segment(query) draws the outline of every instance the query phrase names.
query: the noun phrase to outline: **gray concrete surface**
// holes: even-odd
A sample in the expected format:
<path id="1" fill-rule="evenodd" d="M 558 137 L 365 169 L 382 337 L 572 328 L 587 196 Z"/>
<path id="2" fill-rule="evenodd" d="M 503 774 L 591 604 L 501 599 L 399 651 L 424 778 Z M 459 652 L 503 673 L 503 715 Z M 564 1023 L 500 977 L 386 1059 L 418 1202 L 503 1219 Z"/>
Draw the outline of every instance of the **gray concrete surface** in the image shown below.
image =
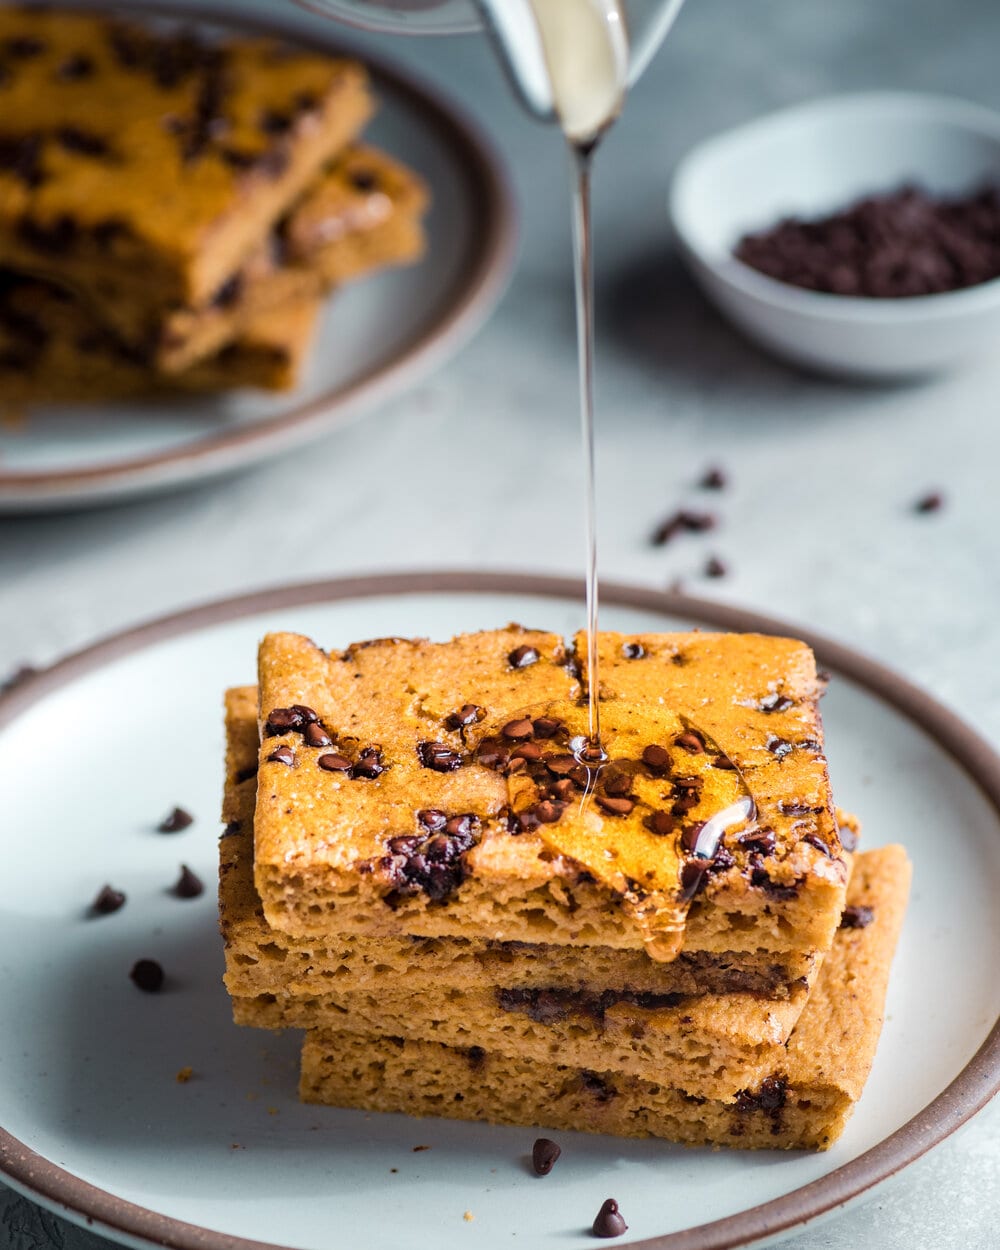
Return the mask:
<path id="1" fill-rule="evenodd" d="M 601 566 L 607 575 L 656 587 L 682 576 L 691 589 L 807 623 L 890 662 L 948 702 L 1000 744 L 1000 667 L 997 663 L 1000 355 L 952 377 L 914 388 L 868 388 L 824 382 L 788 371 L 745 344 L 702 302 L 677 264 L 662 208 L 671 165 L 698 138 L 770 108 L 830 91 L 887 86 L 948 92 L 1000 107 L 1000 6 L 992 0 L 838 0 L 691 0 L 670 40 L 637 90 L 597 166 L 596 215 L 599 279 L 599 431 Z M 277 582 L 369 570 L 440 565 L 580 571 L 579 477 L 565 173 L 557 137 L 520 115 L 485 47 L 475 39 L 418 43 L 374 41 L 449 90 L 491 131 L 511 161 L 523 211 L 522 254 L 514 283 L 495 317 L 458 358 L 415 390 L 326 442 L 204 491 L 86 514 L 0 522 L 0 671 L 26 659 L 41 663 L 128 624 L 198 601 Z M 1000 1105 L 996 1105 L 863 1206 L 786 1243 L 794 1250 L 988 1250 L 1000 1246 Z M 652 522 L 679 503 L 708 502 L 692 484 L 710 461 L 732 472 L 732 490 L 710 501 L 724 517 L 720 530 L 655 551 L 645 541 Z M 0 1190 L 0 1245 L 6 1250 L 94 1250 L 105 1244 Z M 947 493 L 948 507 L 932 517 L 915 517 L 911 502 L 932 486 Z M 274 499 L 307 496 L 315 507 L 283 513 L 276 544 Z M 709 552 L 731 563 L 729 578 L 707 582 L 700 573 Z M 530 518 L 512 530 L 508 515 Z"/>

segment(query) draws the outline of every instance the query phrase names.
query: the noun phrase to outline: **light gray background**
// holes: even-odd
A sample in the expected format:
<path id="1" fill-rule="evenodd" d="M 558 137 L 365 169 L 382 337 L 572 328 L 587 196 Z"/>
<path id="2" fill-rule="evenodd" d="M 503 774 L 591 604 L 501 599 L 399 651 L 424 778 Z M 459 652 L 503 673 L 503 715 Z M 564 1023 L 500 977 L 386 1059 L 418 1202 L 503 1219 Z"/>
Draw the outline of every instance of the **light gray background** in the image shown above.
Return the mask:
<path id="1" fill-rule="evenodd" d="M 883 389 L 837 385 L 790 372 L 745 344 L 704 304 L 678 266 L 663 216 L 665 188 L 675 160 L 699 138 L 774 107 L 830 91 L 887 86 L 950 92 L 1000 108 L 1000 5 L 992 0 L 692 0 L 599 157 L 596 181 L 601 569 L 607 576 L 660 587 L 681 576 L 690 589 L 809 624 L 893 664 L 948 702 L 1000 744 L 1000 668 L 997 664 L 1000 354 L 954 377 L 918 387 Z M 195 602 L 283 581 L 382 569 L 446 566 L 572 572 L 581 570 L 580 481 L 565 165 L 556 135 L 520 116 L 484 43 L 466 38 L 431 42 L 371 41 L 453 93 L 491 132 L 511 162 L 523 213 L 522 253 L 513 285 L 493 320 L 453 362 L 414 391 L 319 445 L 207 490 L 91 513 L 0 523 L 0 672 L 24 661 L 43 663 L 115 629 Z M 992 1250 L 1000 1245 L 1000 1104 L 993 1107 L 865 1206 L 787 1243 L 794 1250 Z M 95 1250 L 106 1243 L 47 1216 L 0 1188 L 0 1245 L 6 1250 Z M 653 522 L 680 503 L 718 509 L 722 528 L 655 551 L 646 541 Z M 733 488 L 718 496 L 693 489 L 700 471 L 712 461 L 730 470 Z M 931 486 L 948 494 L 945 512 L 918 518 L 910 504 Z M 728 579 L 708 582 L 700 570 L 711 552 L 732 564 Z"/>

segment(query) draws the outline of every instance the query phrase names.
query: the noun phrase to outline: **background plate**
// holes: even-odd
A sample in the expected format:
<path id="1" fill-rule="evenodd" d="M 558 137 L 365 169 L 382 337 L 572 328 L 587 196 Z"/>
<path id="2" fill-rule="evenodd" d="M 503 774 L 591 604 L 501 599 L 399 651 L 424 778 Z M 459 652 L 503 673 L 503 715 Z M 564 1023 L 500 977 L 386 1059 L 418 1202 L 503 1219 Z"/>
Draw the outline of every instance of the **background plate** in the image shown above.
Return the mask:
<path id="1" fill-rule="evenodd" d="M 300 388 L 290 396 L 236 391 L 216 396 L 144 399 L 108 404 L 38 408 L 18 424 L 0 424 L 0 512 L 22 512 L 101 503 L 189 484 L 241 468 L 330 431 L 437 366 L 481 324 L 501 294 L 513 262 L 515 227 L 513 204 L 501 160 L 484 136 L 453 104 L 365 52 L 381 107 L 363 137 L 407 162 L 427 179 L 434 199 L 427 220 L 428 250 L 419 265 L 385 272 L 344 287 L 331 299 Z M 264 29 L 293 39 L 303 28 L 293 12 L 273 22 L 234 25 L 231 13 L 181 5 L 170 13 L 196 13 L 226 32 Z M 332 53 L 351 52 L 350 46 L 313 26 L 309 31 L 309 47 Z M 158 12 L 154 5 L 114 6 L 146 15 Z"/>
<path id="2" fill-rule="evenodd" d="M 710 1250 L 764 1238 L 836 1209 L 923 1153 L 981 1106 L 1000 1083 L 1000 987 L 989 952 L 1000 950 L 999 758 L 968 727 L 896 675 L 835 645 L 811 640 L 834 677 L 824 710 L 835 795 L 865 821 L 865 846 L 903 840 L 915 864 L 914 893 L 890 987 L 885 1030 L 866 1094 L 841 1141 L 826 1155 L 720 1152 L 562 1133 L 563 1157 L 552 1177 L 539 1182 L 524 1167 L 534 1131 L 299 1106 L 295 1094 L 299 1034 L 272 1036 L 231 1025 L 211 888 L 201 899 L 180 902 L 168 893 L 182 859 L 211 882 L 215 874 L 223 686 L 253 680 L 255 643 L 267 628 L 299 629 L 332 647 L 377 634 L 442 636 L 512 620 L 571 633 L 583 620 L 579 585 L 555 579 L 420 573 L 288 588 L 184 613 L 100 644 L 35 678 L 0 702 L 6 821 L 0 900 L 0 990 L 12 1023 L 0 1033 L 0 1169 L 16 1188 L 125 1242 L 230 1250 L 243 1239 L 309 1250 L 341 1245 L 383 1250 L 593 1245 L 587 1228 L 603 1198 L 615 1195 L 631 1227 L 621 1244 L 645 1242 L 670 1250 Z M 738 610 L 636 589 L 606 587 L 602 625 L 626 631 L 694 624 L 800 632 Z M 129 984 L 128 969 L 139 956 L 160 959 L 169 977 L 166 993 L 146 997 Z M 128 905 L 114 916 L 87 921 L 85 907 L 106 879 L 128 893 Z M 190 808 L 199 820 L 181 835 L 158 835 L 153 826 L 175 802 Z M 190 1064 L 196 1077 L 179 1085 L 174 1074 Z"/>

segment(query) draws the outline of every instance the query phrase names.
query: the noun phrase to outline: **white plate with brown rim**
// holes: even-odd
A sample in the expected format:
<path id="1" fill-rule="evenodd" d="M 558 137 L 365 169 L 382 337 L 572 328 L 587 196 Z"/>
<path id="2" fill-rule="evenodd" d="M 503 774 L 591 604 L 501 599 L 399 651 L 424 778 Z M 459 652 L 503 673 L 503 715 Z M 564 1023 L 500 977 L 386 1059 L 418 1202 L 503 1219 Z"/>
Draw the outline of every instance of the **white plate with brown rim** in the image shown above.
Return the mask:
<path id="1" fill-rule="evenodd" d="M 330 300 L 298 390 L 285 395 L 234 391 L 213 396 L 166 397 L 68 406 L 42 406 L 0 423 L 0 513 L 36 512 L 101 504 L 183 487 L 231 473 L 328 434 L 419 379 L 457 350 L 487 317 L 505 288 L 515 253 L 516 219 L 509 179 L 500 156 L 477 127 L 459 108 L 404 72 L 365 52 L 361 55 L 371 72 L 380 108 L 363 137 L 414 167 L 429 184 L 433 199 L 426 221 L 429 247 L 415 266 L 383 272 L 344 287 Z M 266 22 L 234 17 L 231 9 L 196 4 L 171 6 L 168 12 L 210 32 L 262 31 L 307 43 L 312 50 L 351 53 L 333 26 L 303 25 L 308 19 L 291 8 Z M 156 3 L 115 4 L 115 11 L 156 16 Z"/>
<path id="2" fill-rule="evenodd" d="M 606 586 L 602 624 L 625 632 L 696 626 L 799 634 L 833 675 L 823 713 L 837 802 L 863 815 L 865 845 L 904 841 L 915 866 L 914 889 L 890 987 L 885 1028 L 867 1089 L 842 1139 L 825 1154 L 691 1150 L 660 1142 L 560 1133 L 563 1158 L 545 1181 L 524 1165 L 535 1131 L 302 1106 L 295 1099 L 299 1034 L 265 1035 L 231 1024 L 212 893 L 184 902 L 168 893 L 182 860 L 209 881 L 214 875 L 221 775 L 221 691 L 253 679 L 256 643 L 268 628 L 299 630 L 333 648 L 364 637 L 415 634 L 440 638 L 513 620 L 570 634 L 583 622 L 582 588 L 571 580 L 520 575 L 433 573 L 359 578 L 279 589 L 195 609 L 111 638 L 31 678 L 0 699 L 5 871 L 0 882 L 0 980 L 10 1023 L 0 1034 L 0 1176 L 34 1200 L 125 1244 L 195 1250 L 327 1250 L 334 1245 L 389 1250 L 593 1245 L 588 1227 L 604 1197 L 616 1197 L 630 1228 L 615 1244 L 672 1250 L 715 1250 L 770 1241 L 855 1202 L 953 1132 L 1000 1088 L 1000 987 L 992 962 L 968 954 L 1000 950 L 1000 758 L 970 727 L 901 677 L 845 648 L 739 609 L 630 587 Z M 167 992 L 139 995 L 127 974 L 139 957 L 157 958 L 168 972 Z M 86 920 L 87 905 L 106 879 L 127 892 L 128 904 L 113 916 Z M 178 802 L 197 815 L 193 826 L 169 837 L 154 832 L 160 816 Z M 948 985 L 947 995 L 927 995 L 928 985 Z M 195 1075 L 182 1085 L 175 1074 L 187 1066 Z"/>

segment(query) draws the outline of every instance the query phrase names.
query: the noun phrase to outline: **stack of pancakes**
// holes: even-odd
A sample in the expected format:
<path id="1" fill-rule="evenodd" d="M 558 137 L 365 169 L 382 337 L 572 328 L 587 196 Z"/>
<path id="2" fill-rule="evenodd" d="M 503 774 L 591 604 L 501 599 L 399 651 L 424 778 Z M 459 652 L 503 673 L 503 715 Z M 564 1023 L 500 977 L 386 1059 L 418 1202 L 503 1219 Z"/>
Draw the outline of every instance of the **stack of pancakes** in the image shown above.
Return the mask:
<path id="1" fill-rule="evenodd" d="M 98 399 L 157 390 L 209 391 L 234 387 L 289 388 L 301 375 L 325 296 L 334 287 L 387 265 L 411 262 L 421 256 L 427 193 L 419 178 L 395 160 L 357 140 L 375 108 L 365 69 L 356 62 L 306 53 L 270 40 L 245 38 L 219 43 L 83 13 L 0 7 L 0 396 L 9 403 Z"/>
<path id="2" fill-rule="evenodd" d="M 588 758 L 581 639 L 568 650 L 558 636 L 513 626 L 439 643 L 384 638 L 329 654 L 296 634 L 270 634 L 260 646 L 259 684 L 227 693 L 227 772 L 220 896 L 229 990 L 238 1024 L 305 1029 L 301 1097 L 334 1105 L 741 1146 L 826 1148 L 839 1134 L 863 1087 L 877 1043 L 890 962 L 905 909 L 910 867 L 900 847 L 853 854 L 857 828 L 832 808 L 817 703 L 823 687 L 804 643 L 754 635 L 600 635 L 602 738 L 607 760 Z"/>

